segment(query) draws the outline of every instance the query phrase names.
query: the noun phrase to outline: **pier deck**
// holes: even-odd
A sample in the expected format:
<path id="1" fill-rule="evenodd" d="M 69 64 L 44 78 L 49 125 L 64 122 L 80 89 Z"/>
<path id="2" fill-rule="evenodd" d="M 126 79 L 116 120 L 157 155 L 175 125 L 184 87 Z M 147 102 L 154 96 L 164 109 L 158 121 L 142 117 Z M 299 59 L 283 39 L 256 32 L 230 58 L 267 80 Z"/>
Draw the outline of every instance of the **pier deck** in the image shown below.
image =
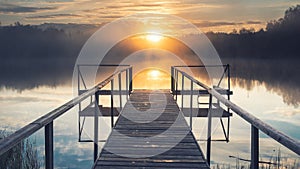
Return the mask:
<path id="1" fill-rule="evenodd" d="M 176 103 L 169 91 L 139 90 L 135 90 L 131 95 L 128 101 L 125 105 L 105 145 L 101 152 L 99 157 L 95 163 L 93 168 L 177 168 L 209 168 L 201 150 L 196 141 L 194 136 L 191 131 Z"/>

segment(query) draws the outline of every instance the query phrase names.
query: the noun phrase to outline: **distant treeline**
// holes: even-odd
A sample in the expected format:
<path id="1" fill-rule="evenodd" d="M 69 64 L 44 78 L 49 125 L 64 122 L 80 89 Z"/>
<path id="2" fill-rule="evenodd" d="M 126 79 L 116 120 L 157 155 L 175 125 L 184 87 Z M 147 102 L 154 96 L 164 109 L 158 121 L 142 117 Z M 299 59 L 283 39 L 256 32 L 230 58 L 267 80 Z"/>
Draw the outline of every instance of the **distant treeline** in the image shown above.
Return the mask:
<path id="1" fill-rule="evenodd" d="M 74 64 L 81 47 L 89 36 L 82 33 L 71 34 L 53 27 L 49 27 L 46 29 L 42 29 L 38 26 L 22 25 L 18 23 L 12 26 L 5 26 L 0 28 L 0 72 L 0 86 L 5 86 L 23 90 L 21 89 L 32 88 L 41 85 L 49 85 L 54 86 L 65 82 L 66 78 L 72 75 Z"/>
<path id="2" fill-rule="evenodd" d="M 18 22 L 10 26 L 0 26 L 0 86 L 10 87 L 21 90 L 28 88 L 32 88 L 41 85 L 46 85 L 55 86 L 64 83 L 72 77 L 73 69 L 74 64 L 79 53 L 86 40 L 90 37 L 92 33 L 98 29 L 100 25 L 62 24 L 44 24 L 35 26 L 23 25 Z M 300 5 L 289 8 L 285 13 L 284 17 L 276 21 L 271 21 L 266 25 L 266 29 L 255 32 L 254 29 L 242 29 L 238 31 L 230 33 L 214 33 L 210 32 L 206 34 L 212 42 L 224 62 L 234 64 L 234 60 L 262 59 L 288 59 L 295 63 L 294 60 L 300 60 L 300 50 L 299 46 L 300 34 Z"/>
<path id="3" fill-rule="evenodd" d="M 274 20 L 267 23 L 265 30 L 262 29 L 256 32 L 252 29 L 242 29 L 238 32 L 234 31 L 231 33 L 215 33 L 210 32 L 206 34 L 217 50 L 221 58 L 228 58 L 232 59 L 239 58 L 261 58 L 265 59 L 266 58 L 273 59 L 277 58 L 282 59 L 289 59 L 293 58 L 300 59 L 300 50 L 299 46 L 300 34 L 300 5 L 295 6 L 297 7 L 292 7 L 286 10 L 284 17 L 278 20 Z"/>

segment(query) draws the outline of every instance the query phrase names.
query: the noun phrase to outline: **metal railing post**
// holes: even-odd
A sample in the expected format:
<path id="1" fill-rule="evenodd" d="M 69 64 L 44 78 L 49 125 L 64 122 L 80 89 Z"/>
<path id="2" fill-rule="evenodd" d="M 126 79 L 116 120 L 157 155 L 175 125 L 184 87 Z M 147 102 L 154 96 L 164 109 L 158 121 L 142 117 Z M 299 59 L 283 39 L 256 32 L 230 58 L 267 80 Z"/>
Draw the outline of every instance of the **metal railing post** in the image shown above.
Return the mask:
<path id="1" fill-rule="evenodd" d="M 121 79 L 122 81 L 121 73 L 119 73 L 118 76 L 119 88 L 119 92 L 120 106 L 120 112 L 122 108 L 122 86 Z"/>
<path id="2" fill-rule="evenodd" d="M 251 169 L 258 169 L 259 167 L 259 130 L 253 125 L 251 125 Z"/>
<path id="3" fill-rule="evenodd" d="M 182 98 L 181 103 L 181 107 L 183 113 L 183 102 L 184 94 L 183 96 L 184 91 L 183 93 L 184 87 L 184 75 L 182 74 L 181 73 L 182 77 L 182 87 L 181 92 L 182 90 L 181 94 Z"/>
<path id="4" fill-rule="evenodd" d="M 230 66 L 231 65 L 227 64 L 227 80 L 228 78 L 227 85 L 228 83 L 227 89 L 228 87 L 227 99 L 230 100 L 230 94 L 229 93 L 231 89 L 230 82 Z M 227 110 L 228 110 L 229 113 L 230 109 L 229 106 Z"/>
<path id="5" fill-rule="evenodd" d="M 208 164 L 209 165 L 210 165 L 211 149 L 211 134 L 212 118 L 211 110 L 212 108 L 212 96 L 210 93 L 209 98 L 209 102 L 208 117 L 208 124 L 207 139 L 207 147 L 206 152 L 207 150 L 207 156 L 206 156 Z"/>
<path id="6" fill-rule="evenodd" d="M 80 87 L 80 68 L 78 64 L 77 66 L 77 81 L 78 89 L 78 93 L 79 95 Z"/>
<path id="7" fill-rule="evenodd" d="M 175 95 L 175 99 L 177 102 L 178 92 L 178 71 L 175 69 L 176 82 L 175 89 L 176 97 Z"/>
<path id="8" fill-rule="evenodd" d="M 95 108 L 94 113 L 94 163 L 97 159 L 98 155 L 98 119 L 99 115 L 98 117 L 99 107 L 98 103 L 99 101 L 99 96 L 97 91 L 95 94 L 95 100 L 94 104 Z"/>
<path id="9" fill-rule="evenodd" d="M 132 71 L 132 67 L 130 67 L 129 70 L 129 90 L 131 95 L 133 88 L 133 81 L 132 77 L 133 79 Z"/>
<path id="10" fill-rule="evenodd" d="M 231 65 L 227 64 L 227 68 L 228 66 L 227 70 L 228 76 L 227 74 L 228 78 L 228 90 L 229 92 L 231 87 L 230 84 L 230 66 Z"/>
<path id="11" fill-rule="evenodd" d="M 175 67 L 171 66 L 171 89 L 173 96 L 174 94 L 174 68 Z"/>
<path id="12" fill-rule="evenodd" d="M 81 111 L 81 101 L 78 105 L 78 110 L 79 108 L 78 115 L 78 125 L 79 123 L 78 128 L 79 134 L 78 139 L 80 142 L 81 138 L 81 130 L 80 132 L 81 124 L 80 117 L 79 115 Z M 80 90 L 80 74 L 79 76 L 80 70 L 80 65 L 77 65 L 77 79 L 78 83 L 77 81 L 78 88 L 77 88 L 78 90 L 77 91 L 79 96 Z"/>
<path id="13" fill-rule="evenodd" d="M 53 121 L 51 122 L 45 126 L 45 165 L 46 169 L 52 169 L 54 168 L 54 164 L 53 147 Z"/>
<path id="14" fill-rule="evenodd" d="M 191 79 L 191 84 L 190 99 L 190 127 L 192 131 L 192 124 L 193 110 L 193 82 Z"/>
<path id="15" fill-rule="evenodd" d="M 129 72 L 128 74 L 129 69 L 126 69 L 126 98 L 128 102 L 129 94 L 129 87 L 128 89 L 129 85 L 128 81 L 129 77 Z"/>
<path id="16" fill-rule="evenodd" d="M 114 92 L 114 79 L 112 79 L 111 82 L 111 126 L 113 129 L 114 125 L 114 98 L 113 100 Z"/>

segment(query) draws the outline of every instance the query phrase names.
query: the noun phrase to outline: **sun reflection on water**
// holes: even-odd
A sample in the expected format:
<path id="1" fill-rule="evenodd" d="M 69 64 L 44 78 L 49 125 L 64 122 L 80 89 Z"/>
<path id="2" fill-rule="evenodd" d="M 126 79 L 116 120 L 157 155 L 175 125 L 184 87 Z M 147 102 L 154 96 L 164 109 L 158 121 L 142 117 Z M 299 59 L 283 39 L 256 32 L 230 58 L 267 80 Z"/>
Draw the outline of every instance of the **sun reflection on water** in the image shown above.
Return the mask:
<path id="1" fill-rule="evenodd" d="M 149 69 L 145 69 L 140 72 L 136 74 L 133 80 L 134 86 L 134 88 L 139 89 L 169 89 L 170 87 L 170 75 L 166 72 L 162 70 L 154 68 L 147 68 Z"/>

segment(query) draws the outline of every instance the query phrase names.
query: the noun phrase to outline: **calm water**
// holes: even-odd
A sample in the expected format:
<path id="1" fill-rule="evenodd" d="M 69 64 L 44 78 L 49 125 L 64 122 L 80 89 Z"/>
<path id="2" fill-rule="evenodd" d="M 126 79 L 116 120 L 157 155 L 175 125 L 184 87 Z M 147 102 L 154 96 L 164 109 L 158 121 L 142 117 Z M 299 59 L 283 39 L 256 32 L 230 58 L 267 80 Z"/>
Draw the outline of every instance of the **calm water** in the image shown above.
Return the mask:
<path id="1" fill-rule="evenodd" d="M 262 120 L 270 124 L 279 130 L 296 139 L 300 140 L 300 109 L 294 104 L 288 103 L 280 93 L 269 89 L 267 85 L 253 81 L 250 88 L 246 86 L 240 81 L 232 81 L 233 87 L 232 89 L 234 93 L 231 100 Z M 73 95 L 71 86 L 59 86 L 55 88 L 42 87 L 26 90 L 20 92 L 5 88 L 1 89 L 0 104 L 1 108 L 0 112 L 1 130 L 14 131 L 29 123 L 34 119 L 52 110 L 62 104 L 71 99 Z M 93 143 L 78 143 L 78 108 L 76 107 L 54 122 L 55 148 L 55 166 L 58 168 L 90 168 L 92 164 L 93 152 Z M 250 125 L 238 116 L 234 114 L 231 119 L 230 136 L 230 143 L 220 142 L 213 142 L 212 147 L 212 160 L 215 162 L 229 164 L 227 163 L 235 164 L 236 160 L 228 157 L 231 155 L 249 159 L 250 155 Z M 262 159 L 268 161 L 271 157 L 275 158 L 280 148 L 282 160 L 287 157 L 288 163 L 294 162 L 296 158 L 300 162 L 298 156 L 273 141 L 265 135 L 261 134 L 260 145 L 261 143 L 260 154 Z M 204 119 L 194 119 L 193 123 L 194 129 L 193 129 L 197 139 L 204 139 L 206 136 L 206 127 L 207 121 Z M 100 118 L 100 139 L 106 139 L 110 131 L 108 118 Z M 41 160 L 43 159 L 44 150 L 43 149 L 43 131 L 41 131 L 30 138 L 36 141 L 36 145 L 39 151 Z M 219 121 L 213 120 L 213 133 L 212 137 L 216 139 L 223 138 L 222 132 Z M 205 148 L 206 146 L 205 142 L 199 142 L 204 153 L 206 152 Z M 85 129 L 85 136 L 89 137 L 90 129 Z M 90 126 L 92 121 L 86 121 Z M 103 143 L 98 144 L 101 147 Z"/>

